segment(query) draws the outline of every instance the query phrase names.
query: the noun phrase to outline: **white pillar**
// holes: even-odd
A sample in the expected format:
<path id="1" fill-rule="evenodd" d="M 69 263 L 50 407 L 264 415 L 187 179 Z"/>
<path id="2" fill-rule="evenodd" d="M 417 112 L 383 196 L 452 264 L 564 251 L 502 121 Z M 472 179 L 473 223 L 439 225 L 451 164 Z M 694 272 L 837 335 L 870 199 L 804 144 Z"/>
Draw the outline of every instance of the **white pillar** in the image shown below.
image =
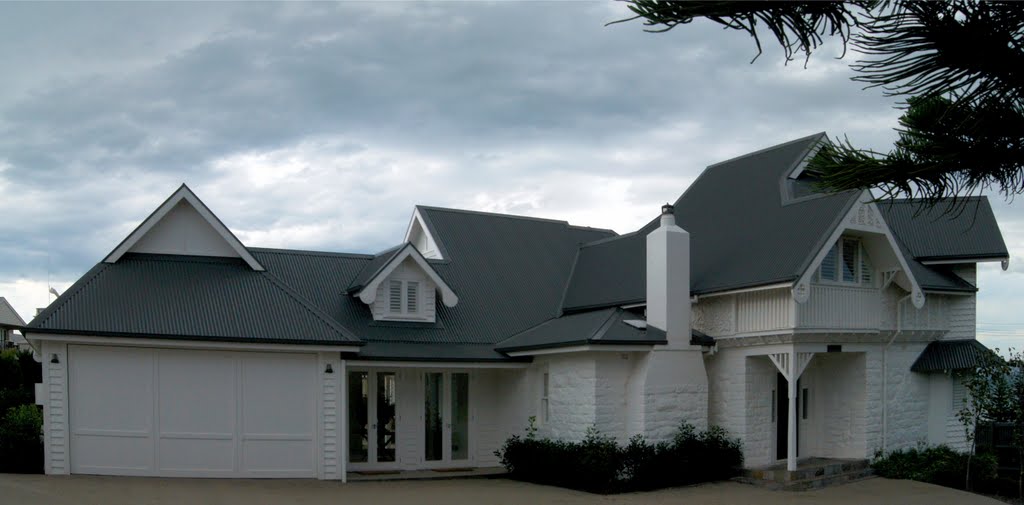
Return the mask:
<path id="1" fill-rule="evenodd" d="M 797 468 L 797 381 L 798 377 L 796 374 L 796 354 L 793 350 L 790 357 L 791 370 L 788 382 L 789 411 L 788 418 L 788 426 L 787 471 L 795 471 Z"/>
<path id="2" fill-rule="evenodd" d="M 347 483 L 347 464 L 349 456 L 349 436 L 348 419 L 349 415 L 348 394 L 348 386 L 347 367 L 346 360 L 341 359 L 339 368 L 341 389 L 339 397 L 340 398 L 339 413 L 339 424 L 341 432 L 341 442 L 339 445 L 341 451 L 340 460 L 341 482 Z"/>

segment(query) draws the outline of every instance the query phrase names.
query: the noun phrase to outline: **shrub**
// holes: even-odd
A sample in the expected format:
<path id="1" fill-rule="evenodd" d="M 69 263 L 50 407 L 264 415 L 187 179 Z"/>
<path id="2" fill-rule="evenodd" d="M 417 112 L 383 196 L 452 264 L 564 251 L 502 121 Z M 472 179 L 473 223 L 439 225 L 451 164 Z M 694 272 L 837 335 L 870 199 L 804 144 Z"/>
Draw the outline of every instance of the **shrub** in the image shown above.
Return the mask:
<path id="1" fill-rule="evenodd" d="M 916 480 L 964 490 L 969 460 L 972 490 L 982 491 L 991 490 L 996 483 L 997 473 L 997 462 L 995 456 L 990 453 L 977 454 L 970 458 L 967 453 L 959 452 L 945 445 L 930 447 L 923 447 L 893 451 L 886 455 L 876 454 L 871 466 L 877 475 L 888 478 Z"/>
<path id="2" fill-rule="evenodd" d="M 0 422 L 0 472 L 17 473 L 42 473 L 43 469 L 42 415 L 39 408 L 34 405 L 21 405 L 7 410 Z"/>
<path id="3" fill-rule="evenodd" d="M 730 439 L 724 430 L 714 427 L 698 433 L 691 425 L 683 423 L 671 441 L 650 444 L 641 436 L 634 436 L 623 448 L 610 437 L 603 436 L 592 426 L 582 442 L 573 442 L 536 438 L 532 420 L 526 437 L 513 436 L 495 453 L 513 478 L 525 481 L 602 493 L 646 490 L 725 479 L 736 475 L 742 465 L 742 454 L 738 440 Z"/>

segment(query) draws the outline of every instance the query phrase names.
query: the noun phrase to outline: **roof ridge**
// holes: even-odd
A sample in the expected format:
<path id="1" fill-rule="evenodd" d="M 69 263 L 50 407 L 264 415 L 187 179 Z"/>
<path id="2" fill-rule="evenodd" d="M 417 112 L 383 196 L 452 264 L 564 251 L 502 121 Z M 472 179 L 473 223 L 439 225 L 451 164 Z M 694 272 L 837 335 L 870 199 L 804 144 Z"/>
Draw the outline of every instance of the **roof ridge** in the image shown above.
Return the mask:
<path id="1" fill-rule="evenodd" d="M 620 239 L 624 239 L 639 235 L 639 233 L 643 228 L 627 233 L 610 237 L 607 237 L 589 242 L 584 243 L 579 246 L 580 249 L 604 244 L 606 243 L 613 242 Z"/>
<path id="2" fill-rule="evenodd" d="M 601 228 L 582 225 L 575 225 L 569 224 L 568 227 L 572 229 L 578 230 L 589 231 L 598 231 L 609 232 L 617 236 L 619 235 L 615 230 L 608 228 Z"/>
<path id="3" fill-rule="evenodd" d="M 76 297 L 82 290 L 96 279 L 100 277 L 112 265 L 102 261 L 98 263 L 55 300 L 46 307 L 43 311 L 38 314 L 28 323 L 27 328 L 37 328 L 44 323 L 72 299 Z"/>
<path id="4" fill-rule="evenodd" d="M 759 155 L 778 149 L 809 140 L 813 138 L 820 137 L 828 134 L 824 131 L 823 131 L 792 140 L 760 149 L 756 151 L 740 155 L 732 158 L 707 165 L 705 170 L 721 165 L 737 161 Z"/>
<path id="5" fill-rule="evenodd" d="M 419 205 L 415 205 L 418 209 L 429 210 L 482 216 L 515 219 L 562 224 L 569 227 L 580 225 L 571 225 L 565 220 L 518 215 L 474 210 L 431 206 Z"/>
<path id="6" fill-rule="evenodd" d="M 267 271 L 259 272 L 261 274 L 276 287 L 290 297 L 314 316 L 322 321 L 344 337 L 362 345 L 363 341 L 357 335 L 325 312 L 314 305 L 296 292 L 282 280 L 278 279 L 275 275 Z"/>
<path id="7" fill-rule="evenodd" d="M 256 247 L 246 247 L 251 251 L 270 254 L 289 254 L 309 256 L 332 256 L 349 257 L 363 259 L 371 259 L 376 255 L 369 253 L 357 253 L 343 252 L 321 251 L 297 249 L 274 248 Z"/>

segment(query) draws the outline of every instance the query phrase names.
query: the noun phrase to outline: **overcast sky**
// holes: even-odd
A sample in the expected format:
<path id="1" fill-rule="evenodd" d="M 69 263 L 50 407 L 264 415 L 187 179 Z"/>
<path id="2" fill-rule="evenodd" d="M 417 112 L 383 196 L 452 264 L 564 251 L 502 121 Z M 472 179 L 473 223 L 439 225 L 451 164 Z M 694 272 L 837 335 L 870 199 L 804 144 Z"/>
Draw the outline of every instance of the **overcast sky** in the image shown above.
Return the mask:
<path id="1" fill-rule="evenodd" d="M 816 132 L 848 136 L 858 145 L 887 150 L 899 112 L 878 90 L 861 91 L 834 45 L 816 54 L 808 63 L 783 64 L 781 52 L 770 47 L 753 65 L 754 45 L 746 35 L 699 22 L 664 34 L 644 33 L 639 22 L 603 26 L 629 14 L 619 3 L 223 3 L 2 3 L 0 11 L 0 291 L 26 319 L 48 303 L 47 283 L 62 291 L 108 252 L 184 181 L 247 245 L 372 253 L 400 241 L 415 203 L 540 216 L 629 233 L 656 215 L 661 203 L 676 199 L 707 164 Z M 978 316 L 981 339 L 991 346 L 1024 346 L 1024 261 L 1024 202 L 1011 204 L 994 195 L 993 204 L 1013 259 L 1009 273 L 990 263 L 981 268 Z"/>

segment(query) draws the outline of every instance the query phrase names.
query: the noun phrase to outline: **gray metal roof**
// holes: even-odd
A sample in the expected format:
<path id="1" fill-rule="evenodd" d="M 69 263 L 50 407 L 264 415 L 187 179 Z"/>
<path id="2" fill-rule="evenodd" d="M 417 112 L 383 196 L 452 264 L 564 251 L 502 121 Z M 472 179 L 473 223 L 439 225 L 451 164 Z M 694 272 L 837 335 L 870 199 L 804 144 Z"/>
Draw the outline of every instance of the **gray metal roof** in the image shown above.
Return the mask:
<path id="1" fill-rule="evenodd" d="M 495 347 L 502 352 L 511 352 L 577 345 L 648 344 L 662 344 L 666 342 L 665 333 L 654 328 L 648 330 L 635 327 L 624 322 L 631 319 L 644 320 L 641 316 L 616 308 L 604 309 L 567 315 L 550 320 L 506 339 Z"/>
<path id="2" fill-rule="evenodd" d="M 371 268 L 369 264 L 380 260 L 373 256 L 250 248 L 251 252 L 270 273 L 364 340 L 366 344 L 359 352 L 360 357 L 370 359 L 488 360 L 503 358 L 493 350 L 495 343 L 558 315 L 561 297 L 579 245 L 612 235 L 610 231 L 570 226 L 566 222 L 430 207 L 418 207 L 437 242 L 445 244 L 446 260 L 430 260 L 431 266 L 459 296 L 459 303 L 451 308 L 438 304 L 437 323 L 414 323 L 374 321 L 368 306 L 346 292 L 352 280 Z"/>
<path id="3" fill-rule="evenodd" d="M 0 327 L 17 328 L 25 325 L 25 322 L 10 304 L 4 297 L 0 297 Z"/>
<path id="4" fill-rule="evenodd" d="M 127 254 L 114 264 L 99 263 L 34 319 L 26 331 L 30 333 L 75 333 L 108 336 L 150 337 L 223 341 L 358 346 L 359 341 L 352 332 L 308 302 L 270 274 L 253 270 L 240 259 L 140 254 Z"/>
<path id="5" fill-rule="evenodd" d="M 918 372 L 925 372 L 948 371 L 973 368 L 979 364 L 986 354 L 993 352 L 975 339 L 933 341 L 927 346 L 911 367 L 911 371 Z"/>
<path id="6" fill-rule="evenodd" d="M 366 263 L 360 273 L 356 276 L 348 287 L 347 292 L 357 292 L 367 285 L 394 257 L 398 255 L 406 244 L 400 244 L 374 255 L 372 260 Z"/>
<path id="7" fill-rule="evenodd" d="M 971 260 L 1008 257 L 1008 253 L 987 196 L 962 198 L 955 202 L 949 199 L 929 208 L 922 200 L 898 200 L 891 202 L 879 202 L 878 207 L 887 223 L 913 257 L 921 261 L 962 259 Z"/>
<path id="8" fill-rule="evenodd" d="M 701 294 L 795 280 L 804 270 L 842 217 L 855 202 L 859 191 L 794 199 L 783 191 L 787 176 L 825 134 L 817 134 L 709 166 L 675 203 L 676 222 L 691 235 L 691 293 Z M 658 224 L 656 218 L 638 232 L 583 246 L 562 306 L 567 311 L 640 302 L 645 299 L 646 235 Z"/>

